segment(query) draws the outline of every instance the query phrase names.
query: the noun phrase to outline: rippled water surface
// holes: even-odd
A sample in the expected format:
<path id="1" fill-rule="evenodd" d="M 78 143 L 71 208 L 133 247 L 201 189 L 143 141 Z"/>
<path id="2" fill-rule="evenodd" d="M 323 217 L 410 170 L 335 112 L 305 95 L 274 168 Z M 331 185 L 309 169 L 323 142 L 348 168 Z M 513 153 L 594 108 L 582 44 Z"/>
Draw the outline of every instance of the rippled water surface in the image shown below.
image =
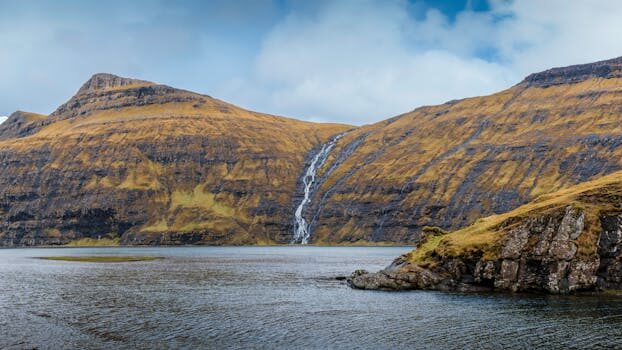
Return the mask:
<path id="1" fill-rule="evenodd" d="M 169 248 L 0 249 L 0 348 L 218 348 L 497 348 L 599 348 L 622 347 L 622 299 L 599 297 L 564 297 L 461 294 L 430 292 L 374 292 L 353 290 L 333 277 L 347 274 L 357 268 L 379 269 L 410 248 L 234 247 Z M 37 260 L 32 257 L 59 255 L 97 255 L 155 255 L 167 258 L 159 261 L 103 264 Z"/>

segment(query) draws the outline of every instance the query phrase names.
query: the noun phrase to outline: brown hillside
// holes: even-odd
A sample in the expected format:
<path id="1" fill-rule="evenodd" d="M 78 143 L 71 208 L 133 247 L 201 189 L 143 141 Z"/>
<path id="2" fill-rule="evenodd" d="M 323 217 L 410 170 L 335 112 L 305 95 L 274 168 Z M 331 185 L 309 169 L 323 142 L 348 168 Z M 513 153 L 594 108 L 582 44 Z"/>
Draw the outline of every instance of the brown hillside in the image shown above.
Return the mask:
<path id="1" fill-rule="evenodd" d="M 46 118 L 17 112 L 0 128 L 0 162 L 3 166 L 0 178 L 0 239 L 1 245 L 59 244 L 82 238 L 120 238 L 121 243 L 151 244 L 210 243 L 258 244 L 287 240 L 291 230 L 293 195 L 307 154 L 330 137 L 351 128 L 343 125 L 311 123 L 248 111 L 210 97 L 144 81 L 122 78 L 107 74 L 94 75 L 68 102 Z"/>
<path id="2" fill-rule="evenodd" d="M 518 85 L 490 96 L 470 98 L 440 105 L 419 108 L 409 113 L 372 125 L 359 128 L 339 141 L 332 159 L 336 159 L 342 154 L 350 154 L 331 174 L 317 193 L 307 215 L 315 218 L 312 228 L 316 242 L 390 241 L 397 242 L 417 242 L 424 226 L 439 226 L 445 229 L 459 229 L 486 215 L 506 212 L 541 195 L 622 169 L 622 57 L 612 60 L 551 70 L 531 75 Z M 336 164 L 327 162 L 326 169 Z"/>

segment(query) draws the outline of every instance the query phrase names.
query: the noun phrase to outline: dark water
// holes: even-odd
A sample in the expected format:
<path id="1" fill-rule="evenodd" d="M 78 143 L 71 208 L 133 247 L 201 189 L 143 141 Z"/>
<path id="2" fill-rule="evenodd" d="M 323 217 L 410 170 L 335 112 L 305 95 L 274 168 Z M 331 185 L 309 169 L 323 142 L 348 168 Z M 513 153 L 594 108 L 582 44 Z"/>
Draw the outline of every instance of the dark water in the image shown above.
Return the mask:
<path id="1" fill-rule="evenodd" d="M 622 299 L 598 297 L 562 297 L 458 294 L 431 292 L 374 292 L 353 290 L 331 277 L 346 274 L 357 268 L 378 269 L 409 248 L 234 247 L 218 248 L 199 247 L 189 248 L 0 249 L 0 348 L 189 348 L 322 348 L 441 348 L 622 348 Z M 108 264 L 44 261 L 32 257 L 56 255 L 93 255 L 158 255 L 168 258 L 160 261 Z"/>

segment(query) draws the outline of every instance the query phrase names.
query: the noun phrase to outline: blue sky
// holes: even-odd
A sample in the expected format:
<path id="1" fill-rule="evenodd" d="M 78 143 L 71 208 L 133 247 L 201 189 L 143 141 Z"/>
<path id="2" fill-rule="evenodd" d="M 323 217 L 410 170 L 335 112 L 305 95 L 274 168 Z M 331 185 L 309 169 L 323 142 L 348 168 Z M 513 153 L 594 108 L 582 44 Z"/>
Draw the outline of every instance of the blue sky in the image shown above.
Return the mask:
<path id="1" fill-rule="evenodd" d="M 0 0 L 0 115 L 7 115 L 18 109 L 48 114 L 65 101 L 95 72 L 106 72 L 158 82 L 207 94 L 253 110 L 316 121 L 331 121 L 362 124 L 378 121 L 425 104 L 436 104 L 452 99 L 491 93 L 516 83 L 529 73 L 547 68 L 622 56 L 622 1 L 502 0 L 439 1 L 373 0 L 312 1 L 298 0 L 211 1 L 44 1 Z"/>

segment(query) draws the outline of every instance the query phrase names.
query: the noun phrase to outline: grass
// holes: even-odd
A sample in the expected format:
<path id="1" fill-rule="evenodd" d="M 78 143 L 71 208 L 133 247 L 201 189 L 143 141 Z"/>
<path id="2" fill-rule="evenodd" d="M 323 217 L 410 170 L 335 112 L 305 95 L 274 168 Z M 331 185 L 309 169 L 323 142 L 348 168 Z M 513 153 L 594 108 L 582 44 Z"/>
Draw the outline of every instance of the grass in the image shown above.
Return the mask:
<path id="1" fill-rule="evenodd" d="M 621 210 L 616 206 L 622 194 L 622 171 L 611 174 L 549 194 L 542 196 L 531 202 L 506 213 L 494 215 L 477 220 L 474 224 L 459 230 L 442 235 L 431 235 L 421 244 L 419 248 L 409 254 L 409 260 L 416 263 L 423 264 L 435 262 L 433 256 L 458 256 L 468 254 L 475 251 L 480 251 L 484 253 L 484 259 L 493 260 L 499 252 L 499 243 L 507 231 L 516 225 L 521 223 L 524 218 L 542 215 L 563 209 L 568 206 L 585 211 L 586 217 L 586 227 L 583 234 L 577 239 L 579 254 L 586 255 L 592 254 L 594 249 L 594 241 L 598 236 L 596 231 L 600 230 L 598 218 L 601 214 Z"/>
<path id="2" fill-rule="evenodd" d="M 162 257 L 146 256 L 51 256 L 49 257 L 41 257 L 38 259 L 58 261 L 79 262 L 107 263 L 131 262 L 146 261 L 151 261 L 155 260 L 164 259 Z"/>

